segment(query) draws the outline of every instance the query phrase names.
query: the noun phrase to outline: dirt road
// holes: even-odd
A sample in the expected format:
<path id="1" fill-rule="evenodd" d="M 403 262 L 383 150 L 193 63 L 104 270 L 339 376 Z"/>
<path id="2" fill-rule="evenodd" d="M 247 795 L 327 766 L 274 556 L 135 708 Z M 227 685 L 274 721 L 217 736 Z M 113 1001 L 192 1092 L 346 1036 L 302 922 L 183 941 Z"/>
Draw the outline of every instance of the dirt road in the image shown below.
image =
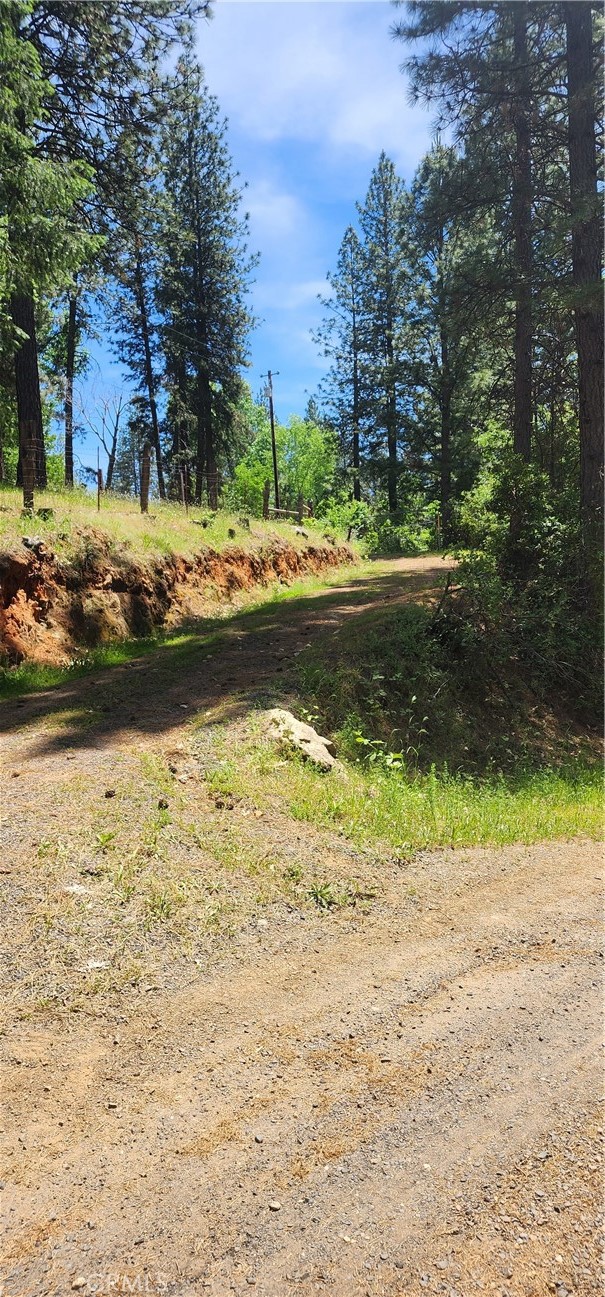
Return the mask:
<path id="1" fill-rule="evenodd" d="M 252 912 L 231 940 L 207 957 L 123 986 L 104 1003 L 27 1007 L 28 952 L 6 908 L 9 966 L 25 992 L 3 1033 L 0 1291 L 4 1297 L 120 1292 L 307 1297 L 321 1291 L 339 1297 L 495 1293 L 505 1297 L 592 1296 L 601 1290 L 599 1227 L 602 1185 L 599 1137 L 603 1107 L 600 917 L 602 854 L 598 845 L 576 841 L 531 847 L 422 854 L 410 862 L 384 861 L 384 892 L 371 910 L 324 915 L 276 904 L 262 920 Z M 22 708 L 26 726 L 18 738 L 8 711 L 6 749 L 20 765 L 14 796 L 21 810 L 10 829 L 8 900 L 28 899 L 45 864 L 30 859 L 61 806 L 60 776 L 75 750 L 83 797 L 118 757 L 127 766 L 136 745 L 159 743 L 153 709 L 129 731 L 126 719 L 99 718 L 94 731 L 46 732 L 43 718 L 57 702 L 37 699 Z M 296 851 L 348 853 L 347 843 L 297 823 Z M 235 640 L 230 654 L 191 686 L 196 700 L 220 686 L 239 650 Z M 69 976 L 59 931 L 45 949 L 49 976 Z M 71 703 L 90 698 L 91 682 L 69 687 Z M 172 742 L 177 726 L 178 681 L 170 694 Z M 298 633 L 292 612 L 282 626 L 284 638 Z M 258 676 L 271 668 L 259 647 Z"/>

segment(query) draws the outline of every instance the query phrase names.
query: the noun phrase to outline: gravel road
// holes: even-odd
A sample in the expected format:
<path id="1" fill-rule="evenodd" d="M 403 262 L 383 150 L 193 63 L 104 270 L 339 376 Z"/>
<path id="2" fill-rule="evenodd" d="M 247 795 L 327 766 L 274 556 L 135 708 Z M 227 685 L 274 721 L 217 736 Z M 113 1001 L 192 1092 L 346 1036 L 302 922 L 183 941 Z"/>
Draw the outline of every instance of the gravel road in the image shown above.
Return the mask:
<path id="1" fill-rule="evenodd" d="M 81 1015 L 64 1026 L 19 1023 L 5 1036 L 3 1230 L 3 1294 L 131 1291 L 308 1297 L 324 1290 L 340 1297 L 387 1294 L 594 1294 L 600 1291 L 598 1220 L 602 1188 L 598 1136 L 604 1088 L 598 1053 L 601 1042 L 600 849 L 592 843 L 570 842 L 525 848 L 438 853 L 418 857 L 392 881 L 380 912 L 361 921 L 302 918 L 251 925 L 228 961 L 173 993 L 149 987 L 124 995 L 121 1013 L 99 1020 Z"/>

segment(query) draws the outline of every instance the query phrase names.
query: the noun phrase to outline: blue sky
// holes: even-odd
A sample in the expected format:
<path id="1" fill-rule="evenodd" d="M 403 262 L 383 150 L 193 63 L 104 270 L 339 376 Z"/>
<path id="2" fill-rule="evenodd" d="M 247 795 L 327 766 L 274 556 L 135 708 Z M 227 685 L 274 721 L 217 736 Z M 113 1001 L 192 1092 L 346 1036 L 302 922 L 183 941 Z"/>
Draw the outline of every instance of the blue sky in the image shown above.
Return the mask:
<path id="1" fill-rule="evenodd" d="M 322 317 L 317 295 L 326 289 L 325 274 L 335 267 L 338 248 L 347 225 L 355 219 L 355 202 L 363 199 L 381 149 L 385 149 L 408 180 L 431 141 L 430 115 L 423 109 L 409 106 L 406 80 L 399 69 L 406 50 L 388 34 L 396 13 L 384 0 L 217 0 L 213 19 L 200 24 L 198 50 L 208 83 L 229 122 L 229 144 L 236 167 L 248 185 L 244 205 L 250 213 L 251 247 L 262 254 L 252 295 L 253 310 L 263 320 L 250 340 L 253 364 L 249 377 L 254 394 L 260 386 L 260 374 L 270 367 L 280 375 L 275 381 L 276 412 L 283 420 L 291 413 L 303 413 L 307 398 L 317 387 L 325 366 L 309 334 Z"/>
<path id="2" fill-rule="evenodd" d="M 339 245 L 347 225 L 355 220 L 355 203 L 365 196 L 371 173 L 383 148 L 408 182 L 431 139 L 431 116 L 425 109 L 409 105 L 406 79 L 399 70 L 406 50 L 388 34 L 397 13 L 386 0 L 216 0 L 213 19 L 199 21 L 198 52 L 210 91 L 216 95 L 228 124 L 228 144 L 236 167 L 247 186 L 242 204 L 250 214 L 250 249 L 262 254 L 249 302 L 260 322 L 251 339 L 251 367 L 246 375 L 255 396 L 261 387 L 261 375 L 270 367 L 275 373 L 275 407 L 281 421 L 293 413 L 302 414 L 325 369 L 310 336 L 322 316 L 317 294 L 326 290 L 325 274 L 335 266 Z M 86 396 L 94 402 L 123 386 L 120 368 L 102 345 L 95 347 Z"/>

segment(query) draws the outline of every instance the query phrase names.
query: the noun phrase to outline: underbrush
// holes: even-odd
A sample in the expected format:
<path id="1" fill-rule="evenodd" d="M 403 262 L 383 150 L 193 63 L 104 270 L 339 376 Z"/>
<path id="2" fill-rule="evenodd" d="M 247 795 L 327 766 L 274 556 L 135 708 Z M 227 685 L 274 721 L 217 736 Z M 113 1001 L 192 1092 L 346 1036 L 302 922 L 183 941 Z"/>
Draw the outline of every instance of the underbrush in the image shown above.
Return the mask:
<path id="1" fill-rule="evenodd" d="M 357 539 L 363 553 L 370 558 L 417 555 L 439 547 L 439 537 L 436 524 L 437 506 L 426 502 L 419 496 L 407 501 L 405 509 L 394 515 L 389 512 L 384 501 L 373 504 L 340 497 L 330 497 L 321 504 L 322 516 L 334 530 Z"/>
<path id="2" fill-rule="evenodd" d="M 454 774 L 495 775 L 561 765 L 584 753 L 590 760 L 595 740 L 587 738 L 572 710 L 539 686 L 498 638 L 463 615 L 459 607 L 447 608 L 445 597 L 437 609 L 411 604 L 361 615 L 329 639 L 325 638 L 301 657 L 297 682 L 306 708 L 318 718 L 319 727 L 336 734 L 340 753 L 349 759 L 384 768 L 425 771 L 433 764 Z"/>

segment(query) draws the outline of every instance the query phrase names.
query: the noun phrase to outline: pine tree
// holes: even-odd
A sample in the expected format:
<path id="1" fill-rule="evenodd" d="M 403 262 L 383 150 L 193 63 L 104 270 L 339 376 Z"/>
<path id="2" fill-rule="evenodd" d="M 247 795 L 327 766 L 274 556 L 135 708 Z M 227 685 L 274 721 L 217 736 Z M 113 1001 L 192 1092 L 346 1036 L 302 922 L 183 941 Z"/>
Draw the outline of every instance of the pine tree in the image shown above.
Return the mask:
<path id="1" fill-rule="evenodd" d="M 0 208 L 4 213 L 0 259 L 0 316 L 3 321 L 4 346 L 9 346 L 14 356 L 15 393 L 25 508 L 32 508 L 34 481 L 43 486 L 46 482 L 45 450 L 36 333 L 36 297 L 59 290 L 95 245 L 76 225 L 73 212 L 90 190 L 90 174 L 78 161 L 61 164 L 54 155 L 46 158 L 39 148 L 40 121 L 47 130 L 46 113 L 51 94 L 38 51 L 30 37 L 31 5 L 9 0 L 0 11 L 0 63 L 4 72 L 0 97 Z"/>
<path id="2" fill-rule="evenodd" d="M 143 129 L 148 108 L 144 71 L 158 61 L 174 41 L 186 36 L 195 13 L 206 7 L 191 0 L 130 0 L 127 5 L 111 0 L 96 4 L 75 4 L 60 0 L 5 0 L 0 15 L 0 58 L 8 73 L 0 97 L 3 148 L 8 147 L 8 156 L 0 158 L 8 226 L 9 263 L 19 270 L 18 282 L 10 280 L 10 314 L 19 345 L 15 357 L 15 384 L 20 426 L 37 445 L 39 480 L 44 477 L 44 446 L 35 329 L 35 303 L 37 295 L 63 286 L 86 260 L 90 251 L 91 209 L 86 200 L 93 180 L 100 195 L 112 186 L 111 134 L 116 122 L 128 120 Z M 46 238 L 42 237 L 40 219 L 47 224 Z"/>
<path id="3" fill-rule="evenodd" d="M 245 304 L 248 276 L 255 261 L 246 255 L 247 217 L 240 216 L 240 195 L 225 140 L 226 129 L 215 99 L 206 91 L 200 68 L 190 55 L 181 61 L 169 90 L 162 132 L 163 194 L 160 241 L 162 246 L 158 300 L 162 315 L 161 333 L 167 371 L 181 386 L 179 393 L 182 406 L 190 405 L 195 415 L 195 501 L 201 501 L 205 477 L 210 505 L 216 508 L 218 497 L 218 456 L 229 444 L 233 411 L 237 402 L 240 369 L 247 363 L 247 337 L 253 321 Z"/>
<path id="4" fill-rule="evenodd" d="M 157 141 L 141 139 L 129 129 L 120 132 L 116 140 L 118 160 L 115 165 L 115 184 L 113 189 L 105 259 L 108 274 L 114 281 L 115 289 L 112 295 L 113 323 L 116 351 L 129 370 L 136 392 L 145 400 L 149 440 L 154 452 L 158 492 L 162 500 L 166 495 L 158 402 L 161 363 L 156 304 L 159 225 L 155 210 L 158 199 L 158 178 Z"/>
<path id="5" fill-rule="evenodd" d="M 373 409 L 374 436 L 378 444 L 385 441 L 387 454 L 386 475 L 389 512 L 396 513 L 398 502 L 398 481 L 404 425 L 404 331 L 408 277 L 402 234 L 405 218 L 405 188 L 391 161 L 382 153 L 371 178 L 365 202 L 358 210 L 364 257 L 364 300 L 362 310 L 367 322 L 364 341 L 368 362 L 368 379 L 374 392 Z"/>
<path id="6" fill-rule="evenodd" d="M 325 314 L 323 323 L 314 336 L 317 344 L 332 363 L 328 376 L 322 385 L 322 395 L 327 402 L 331 417 L 338 430 L 345 464 L 352 474 L 352 493 L 354 500 L 361 500 L 361 458 L 360 453 L 365 394 L 365 337 L 367 300 L 364 296 L 364 280 L 365 262 L 359 238 L 353 227 L 348 226 L 339 250 L 336 271 L 326 276 L 332 290 L 331 296 L 321 299 Z"/>
<path id="7" fill-rule="evenodd" d="M 420 454 L 428 454 L 434 466 L 445 543 L 452 537 L 454 473 L 459 487 L 468 488 L 473 458 L 468 431 L 468 407 L 477 390 L 472 378 L 481 351 L 484 366 L 488 360 L 489 344 L 482 322 L 481 296 L 477 296 L 474 281 L 476 269 L 484 264 L 491 249 L 490 234 L 461 209 L 465 185 L 464 166 L 456 151 L 437 142 L 420 164 L 412 185 L 408 227 L 408 253 L 410 265 L 411 326 L 409 333 L 410 371 L 415 392 L 416 440 Z"/>
<path id="8" fill-rule="evenodd" d="M 603 358 L 602 229 L 601 205 L 597 187 L 597 154 L 595 132 L 598 67 L 602 68 L 602 55 L 597 61 L 593 47 L 593 6 L 586 0 L 564 3 L 568 89 L 568 126 L 570 197 L 572 228 L 572 255 L 578 366 L 580 446 L 580 503 L 585 542 L 590 556 L 603 545 L 604 411 Z"/>

